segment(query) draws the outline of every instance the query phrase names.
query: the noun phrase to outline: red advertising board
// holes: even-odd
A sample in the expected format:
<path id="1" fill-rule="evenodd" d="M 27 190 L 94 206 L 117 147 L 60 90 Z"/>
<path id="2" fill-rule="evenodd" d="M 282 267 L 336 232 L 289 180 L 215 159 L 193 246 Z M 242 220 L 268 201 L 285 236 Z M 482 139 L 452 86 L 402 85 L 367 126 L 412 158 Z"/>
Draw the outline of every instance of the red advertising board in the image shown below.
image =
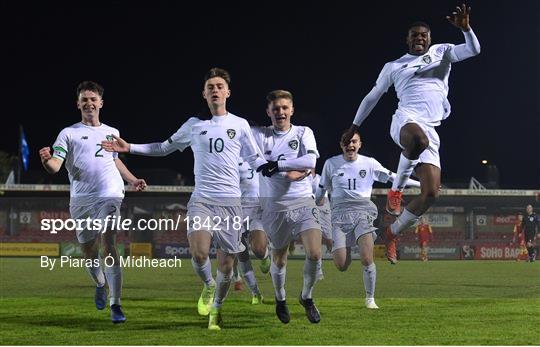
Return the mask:
<path id="1" fill-rule="evenodd" d="M 520 251 L 518 247 L 514 246 L 497 244 L 481 244 L 475 246 L 475 260 L 515 260 L 519 254 Z"/>
<path id="2" fill-rule="evenodd" d="M 495 225 L 515 225 L 517 221 L 517 216 L 515 215 L 494 215 L 494 219 L 493 220 Z"/>

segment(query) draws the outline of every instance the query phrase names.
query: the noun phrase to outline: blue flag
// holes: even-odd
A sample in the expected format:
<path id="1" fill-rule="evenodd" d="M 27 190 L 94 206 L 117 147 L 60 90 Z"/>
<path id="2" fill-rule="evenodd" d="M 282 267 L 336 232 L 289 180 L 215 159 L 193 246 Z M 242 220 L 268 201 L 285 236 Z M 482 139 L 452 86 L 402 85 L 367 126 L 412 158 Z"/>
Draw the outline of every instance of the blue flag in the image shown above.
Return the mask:
<path id="1" fill-rule="evenodd" d="M 25 171 L 27 171 L 28 167 L 29 159 L 29 148 L 25 135 L 24 131 L 22 126 L 20 126 L 20 154 L 22 163 Z"/>

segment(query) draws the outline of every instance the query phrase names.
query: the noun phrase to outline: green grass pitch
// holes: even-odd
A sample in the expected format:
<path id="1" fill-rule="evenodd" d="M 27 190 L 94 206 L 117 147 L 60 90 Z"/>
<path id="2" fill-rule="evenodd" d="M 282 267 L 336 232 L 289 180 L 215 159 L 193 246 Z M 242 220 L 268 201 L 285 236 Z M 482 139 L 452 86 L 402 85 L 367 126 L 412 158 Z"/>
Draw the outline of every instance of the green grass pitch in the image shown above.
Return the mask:
<path id="1" fill-rule="evenodd" d="M 302 261 L 290 260 L 287 271 L 287 289 L 291 320 L 288 325 L 281 324 L 274 314 L 273 293 L 270 278 L 261 274 L 256 260 L 254 264 L 267 304 L 252 307 L 248 291 L 236 292 L 231 290 L 223 308 L 224 329 L 219 332 L 207 331 L 207 318 L 196 315 L 196 302 L 202 286 L 192 270 L 190 260 L 185 260 L 181 269 L 159 269 L 129 268 L 125 270 L 123 304 L 127 319 L 126 324 L 112 325 L 108 309 L 98 312 L 93 305 L 93 287 L 84 268 L 40 269 L 39 258 L 0 258 L 0 344 L 5 345 L 263 345 L 516 345 L 538 344 L 540 327 L 540 262 L 532 263 L 505 261 L 403 261 L 394 266 L 378 260 L 376 299 L 380 309 L 375 311 L 365 309 L 361 264 L 355 260 L 348 272 L 340 273 L 329 260 L 324 262 L 325 279 L 316 285 L 314 297 L 323 317 L 320 324 L 309 324 L 297 300 L 302 281 Z"/>

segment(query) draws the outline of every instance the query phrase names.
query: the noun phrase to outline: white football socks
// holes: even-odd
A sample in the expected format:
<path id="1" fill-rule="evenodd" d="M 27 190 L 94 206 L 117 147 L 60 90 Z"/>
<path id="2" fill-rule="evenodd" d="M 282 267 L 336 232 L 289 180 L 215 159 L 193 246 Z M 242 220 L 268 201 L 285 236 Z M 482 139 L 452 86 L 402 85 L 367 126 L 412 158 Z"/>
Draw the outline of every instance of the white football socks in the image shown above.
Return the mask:
<path id="1" fill-rule="evenodd" d="M 285 300 L 286 296 L 285 289 L 286 271 L 286 267 L 278 268 L 276 264 L 272 261 L 270 269 L 270 272 L 275 292 L 275 296 L 277 300 L 281 301 Z"/>
<path id="2" fill-rule="evenodd" d="M 260 291 L 258 285 L 252 265 L 251 260 L 249 259 L 245 262 L 239 261 L 238 263 L 240 271 L 240 272 L 243 276 L 244 279 L 251 290 L 252 294 L 255 295 L 260 295 Z"/>
<path id="3" fill-rule="evenodd" d="M 108 285 L 109 289 L 110 305 L 115 305 L 113 304 L 121 305 L 122 280 L 122 270 L 120 265 L 114 265 L 112 266 L 106 266 L 104 273 L 107 280 Z"/>
<path id="4" fill-rule="evenodd" d="M 373 299 L 374 297 L 375 288 L 376 280 L 376 267 L 375 262 L 371 264 L 363 267 L 363 279 L 366 295 L 366 299 Z"/>
<path id="5" fill-rule="evenodd" d="M 214 297 L 213 308 L 220 308 L 227 295 L 230 285 L 232 281 L 233 274 L 232 270 L 229 274 L 225 274 L 218 270 L 217 272 L 216 289 Z"/>
<path id="6" fill-rule="evenodd" d="M 311 260 L 306 258 L 305 260 L 303 272 L 303 280 L 302 299 L 312 299 L 312 294 L 313 288 L 317 278 L 317 274 L 320 268 L 321 262 L 320 260 Z"/>
<path id="7" fill-rule="evenodd" d="M 208 256 L 206 260 L 203 264 L 199 264 L 192 258 L 191 260 L 194 271 L 197 273 L 206 286 L 214 286 L 215 284 L 215 280 L 213 279 L 212 272 L 211 263 L 209 258 Z"/>
<path id="8" fill-rule="evenodd" d="M 88 273 L 94 282 L 98 287 L 103 287 L 105 284 L 105 279 L 100 259 L 92 259 L 92 265 L 88 266 L 86 266 L 86 269 Z M 94 265 L 97 261 L 99 264 L 98 266 L 94 266 Z"/>
<path id="9" fill-rule="evenodd" d="M 390 226 L 392 233 L 392 234 L 397 235 L 408 228 L 413 225 L 419 220 L 419 216 L 417 216 L 410 212 L 405 208 L 402 213 Z"/>
<path id="10" fill-rule="evenodd" d="M 392 191 L 402 191 L 405 187 L 407 181 L 411 175 L 413 171 L 415 166 L 418 164 L 419 160 L 411 160 L 405 157 L 402 152 L 400 156 L 396 177 L 393 182 L 392 187 Z"/>

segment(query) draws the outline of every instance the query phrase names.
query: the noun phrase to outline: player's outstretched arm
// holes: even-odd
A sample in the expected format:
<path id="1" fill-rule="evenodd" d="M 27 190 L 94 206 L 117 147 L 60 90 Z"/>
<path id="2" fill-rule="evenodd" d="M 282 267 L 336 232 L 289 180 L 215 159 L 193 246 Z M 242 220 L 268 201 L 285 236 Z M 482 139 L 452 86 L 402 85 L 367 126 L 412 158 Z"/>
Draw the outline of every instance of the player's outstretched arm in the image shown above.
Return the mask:
<path id="1" fill-rule="evenodd" d="M 102 148 L 109 152 L 125 153 L 129 153 L 130 149 L 130 145 L 128 142 L 121 138 L 113 134 L 112 137 L 115 139 L 110 141 L 108 140 L 104 141 L 103 140 L 101 144 Z"/>
<path id="2" fill-rule="evenodd" d="M 393 182 L 395 178 L 396 180 L 397 174 L 383 167 L 380 163 L 376 162 L 376 166 L 374 170 L 375 174 L 375 180 L 382 183 Z M 405 185 L 409 187 L 413 187 L 420 188 L 420 182 L 416 180 L 410 178 L 406 181 Z"/>
<path id="3" fill-rule="evenodd" d="M 453 12 L 451 16 L 446 16 L 447 19 L 451 24 L 465 32 L 467 32 L 471 30 L 469 18 L 471 10 L 471 6 L 467 7 L 464 3 L 462 6 L 457 6 L 455 11 Z"/>
<path id="4" fill-rule="evenodd" d="M 446 17 L 451 24 L 463 31 L 465 42 L 464 44 L 457 45 L 447 52 L 446 57 L 452 63 L 464 60 L 479 54 L 481 50 L 480 44 L 470 25 L 469 19 L 471 8 L 464 4 L 460 7 L 456 7 L 456 11 L 452 13 L 452 16 L 448 16 Z"/>
<path id="5" fill-rule="evenodd" d="M 136 191 L 140 191 L 144 190 L 147 186 L 147 185 L 144 179 L 139 179 L 133 175 L 125 165 L 120 159 L 115 159 L 115 164 L 122 178 L 129 184 L 134 187 Z"/>
<path id="6" fill-rule="evenodd" d="M 101 145 L 105 150 L 109 152 L 126 153 L 149 156 L 165 156 L 173 152 L 178 149 L 173 141 L 167 140 L 162 143 L 134 144 L 129 143 L 123 139 L 115 135 L 112 135 L 114 139 L 113 141 L 102 141 Z"/>
<path id="7" fill-rule="evenodd" d="M 358 130 L 363 121 L 367 118 L 382 96 L 393 83 L 391 77 L 392 63 L 386 63 L 380 73 L 374 87 L 370 91 L 362 100 L 357 110 L 353 123 L 347 132 L 344 139 L 347 144 L 354 135 L 354 130 Z"/>
<path id="8" fill-rule="evenodd" d="M 49 174 L 53 174 L 57 173 L 60 169 L 63 161 L 59 159 L 52 156 L 50 147 L 44 147 L 39 150 L 39 153 L 42 165 Z"/>
<path id="9" fill-rule="evenodd" d="M 406 187 L 411 187 L 420 188 L 421 186 L 420 182 L 417 180 L 410 178 L 405 182 Z M 393 173 L 393 171 L 389 177 L 388 176 L 388 181 L 393 182 L 396 177 L 397 177 L 396 173 Z"/>

